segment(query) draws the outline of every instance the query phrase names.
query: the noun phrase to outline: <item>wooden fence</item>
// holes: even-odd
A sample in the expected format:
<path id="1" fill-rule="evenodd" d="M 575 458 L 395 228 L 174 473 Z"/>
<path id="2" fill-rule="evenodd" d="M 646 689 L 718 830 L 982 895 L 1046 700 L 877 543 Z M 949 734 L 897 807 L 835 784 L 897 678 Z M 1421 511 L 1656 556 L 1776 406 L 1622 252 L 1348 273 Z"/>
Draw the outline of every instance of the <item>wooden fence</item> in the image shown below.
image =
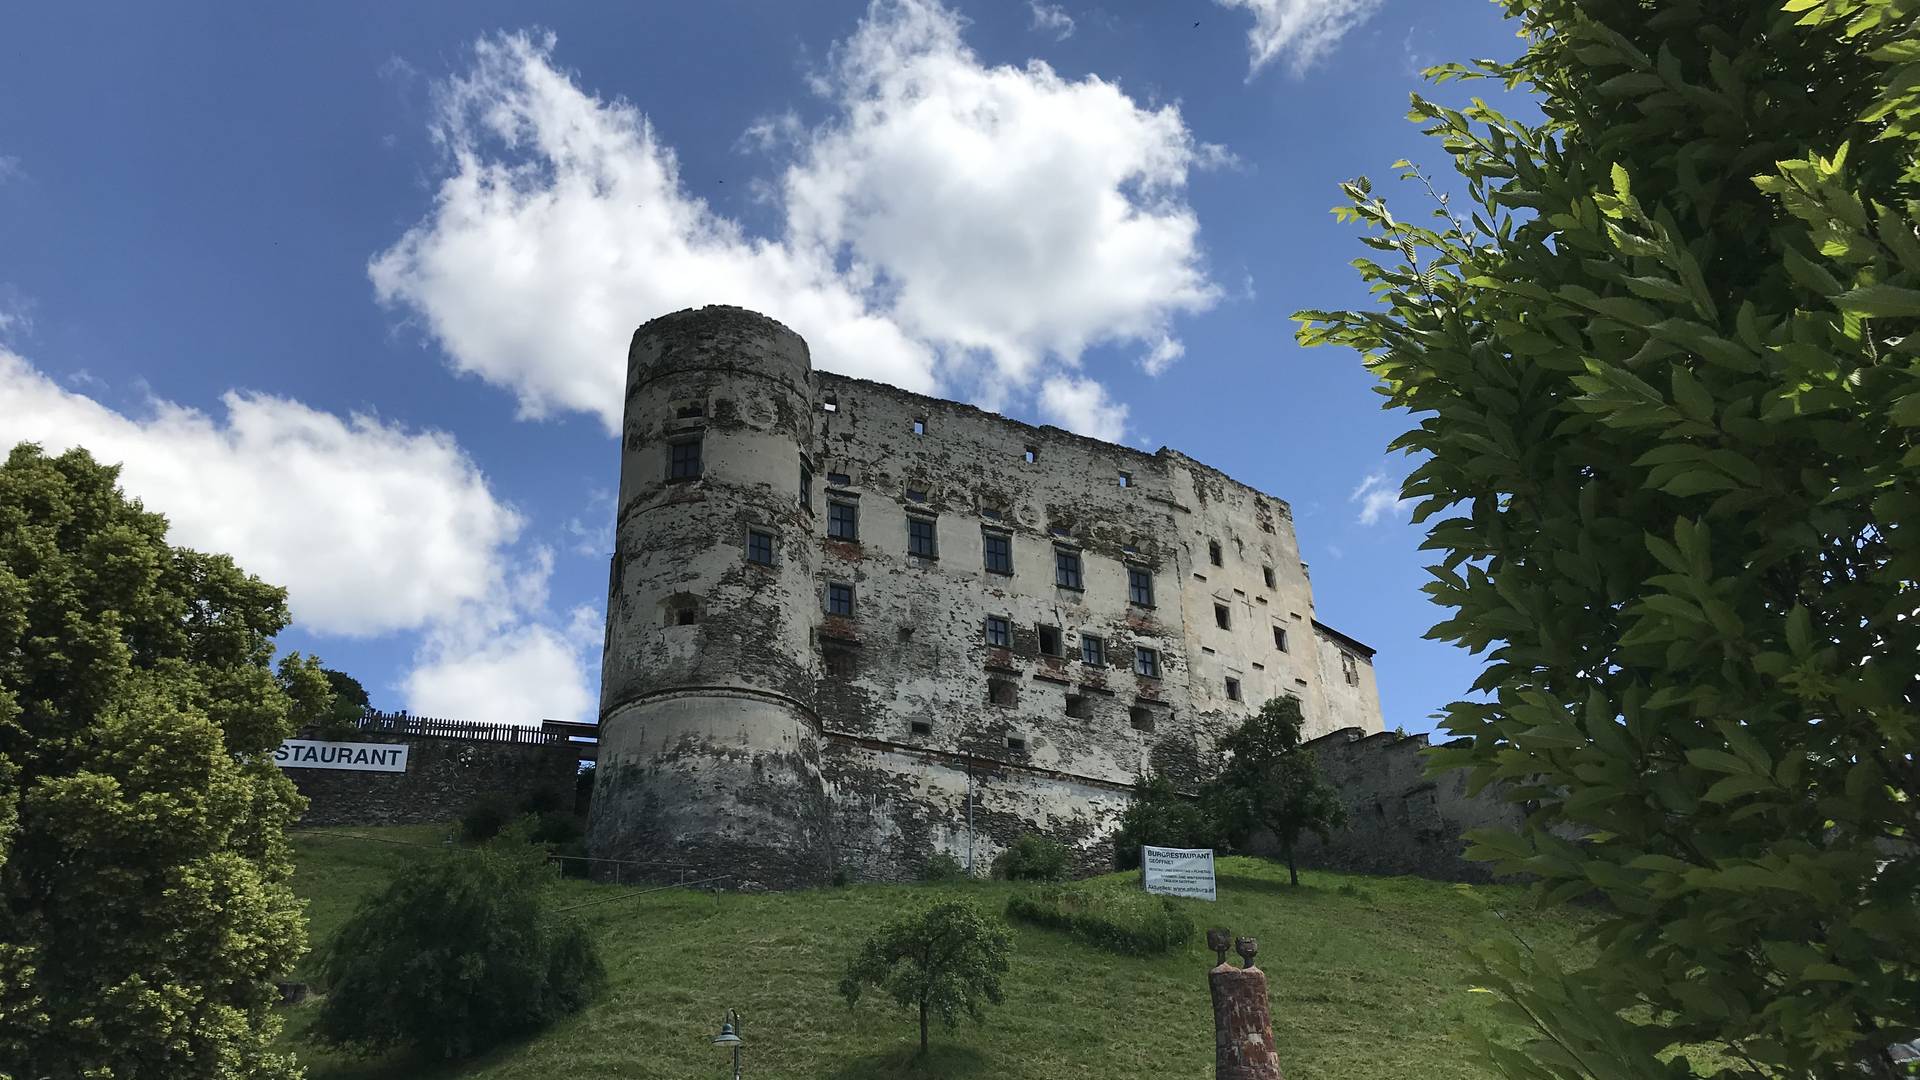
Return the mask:
<path id="1" fill-rule="evenodd" d="M 400 712 L 384 712 L 368 708 L 355 722 L 357 730 L 416 736 L 510 743 L 524 745 L 553 745 L 569 742 L 567 735 L 545 732 L 539 727 L 450 720 Z"/>

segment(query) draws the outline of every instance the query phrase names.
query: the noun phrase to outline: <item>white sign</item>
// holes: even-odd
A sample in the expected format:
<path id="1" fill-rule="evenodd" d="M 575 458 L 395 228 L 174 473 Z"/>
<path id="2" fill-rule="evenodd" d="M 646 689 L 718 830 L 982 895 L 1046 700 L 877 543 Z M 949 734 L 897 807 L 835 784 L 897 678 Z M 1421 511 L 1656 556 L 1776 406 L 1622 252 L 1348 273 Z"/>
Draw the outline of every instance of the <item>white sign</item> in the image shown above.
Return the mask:
<path id="1" fill-rule="evenodd" d="M 1142 874 L 1145 890 L 1151 893 L 1215 901 L 1216 897 L 1213 849 L 1184 849 L 1142 846 Z"/>
<path id="2" fill-rule="evenodd" d="M 274 754 L 276 764 L 282 768 L 309 768 L 381 772 L 406 772 L 408 744 L 393 744 L 327 742 L 295 739 L 284 741 Z"/>

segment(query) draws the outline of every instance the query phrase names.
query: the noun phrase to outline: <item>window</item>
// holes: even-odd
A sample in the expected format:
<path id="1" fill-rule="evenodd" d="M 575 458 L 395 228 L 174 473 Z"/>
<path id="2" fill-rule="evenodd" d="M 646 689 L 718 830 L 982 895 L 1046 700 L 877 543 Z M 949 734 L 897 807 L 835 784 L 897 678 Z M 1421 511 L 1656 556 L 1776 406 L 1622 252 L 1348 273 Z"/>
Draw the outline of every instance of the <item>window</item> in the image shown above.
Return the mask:
<path id="1" fill-rule="evenodd" d="M 1063 655 L 1061 631 L 1059 627 L 1042 625 L 1036 627 L 1039 651 L 1044 655 L 1058 657 Z"/>
<path id="2" fill-rule="evenodd" d="M 1137 705 L 1130 708 L 1129 713 L 1130 722 L 1133 729 L 1151 734 L 1156 728 L 1155 719 L 1152 710 L 1146 707 Z"/>
<path id="3" fill-rule="evenodd" d="M 856 504 L 838 501 L 829 501 L 827 535 L 832 538 L 850 541 L 858 541 L 858 513 Z"/>
<path id="4" fill-rule="evenodd" d="M 1216 566 L 1223 566 L 1222 549 L 1218 541 L 1209 541 L 1209 558 L 1211 563 Z"/>
<path id="5" fill-rule="evenodd" d="M 1012 644 L 1011 622 L 1008 618 L 997 616 L 988 616 L 985 621 L 985 638 L 987 645 L 994 647 L 1010 648 Z"/>
<path id="6" fill-rule="evenodd" d="M 760 530 L 748 530 L 746 555 L 748 562 L 768 566 L 774 565 L 775 538 L 772 533 Z"/>
<path id="7" fill-rule="evenodd" d="M 810 512 L 812 510 L 811 491 L 813 480 L 813 474 L 811 468 L 803 461 L 800 467 L 800 476 L 799 493 L 801 506 Z"/>
<path id="8" fill-rule="evenodd" d="M 841 583 L 830 583 L 827 587 L 827 614 L 851 617 L 854 613 L 854 594 L 852 585 Z"/>
<path id="9" fill-rule="evenodd" d="M 1058 537 L 1069 538 L 1073 535 L 1071 526 L 1064 523 L 1055 522 L 1050 524 L 1048 530 L 1051 535 Z"/>
<path id="10" fill-rule="evenodd" d="M 983 532 L 984 565 L 986 570 L 998 573 L 1011 574 L 1013 570 L 1011 555 L 1011 537 L 1006 534 L 994 532 Z"/>
<path id="11" fill-rule="evenodd" d="M 1270 589 L 1276 588 L 1276 575 L 1272 566 L 1263 566 L 1263 574 L 1266 586 Z"/>
<path id="12" fill-rule="evenodd" d="M 1006 746 L 1008 750 L 1018 752 L 1026 750 L 1026 741 L 1023 737 L 1010 735 L 1006 737 Z"/>
<path id="13" fill-rule="evenodd" d="M 1017 684 L 1009 680 L 1001 679 L 990 679 L 989 684 L 989 691 L 988 700 L 990 704 L 1001 706 L 1017 706 L 1018 693 Z"/>
<path id="14" fill-rule="evenodd" d="M 908 520 L 909 530 L 909 551 L 912 555 L 930 558 L 937 557 L 936 532 L 936 523 L 934 519 L 915 516 L 910 516 Z"/>
<path id="15" fill-rule="evenodd" d="M 1156 679 L 1160 676 L 1158 655 L 1156 650 L 1144 647 L 1136 647 L 1135 654 L 1135 670 L 1137 675 Z"/>
<path id="16" fill-rule="evenodd" d="M 704 403 L 694 402 L 679 406 L 676 410 L 676 419 L 690 419 L 704 417 L 705 413 Z"/>
<path id="17" fill-rule="evenodd" d="M 827 481 L 829 485 L 844 487 L 851 485 L 851 479 L 848 474 L 841 472 L 829 472 L 827 475 Z"/>
<path id="18" fill-rule="evenodd" d="M 1240 682 L 1237 678 L 1227 677 L 1225 680 L 1225 687 L 1226 695 L 1230 700 L 1237 701 L 1241 701 L 1241 686 Z"/>
<path id="19" fill-rule="evenodd" d="M 1038 456 L 1038 448 L 1034 446 L 1025 446 L 1023 456 L 1024 461 L 1028 463 L 1033 463 L 1037 462 Z"/>
<path id="20" fill-rule="evenodd" d="M 916 736 L 927 736 L 931 734 L 931 725 L 930 721 L 918 720 L 910 722 L 911 733 Z"/>
<path id="21" fill-rule="evenodd" d="M 906 489 L 904 494 L 906 499 L 911 502 L 922 503 L 926 501 L 927 496 L 925 490 L 911 489 Z"/>
<path id="22" fill-rule="evenodd" d="M 915 418 L 912 422 L 912 427 L 913 433 L 917 436 L 925 434 L 927 429 L 926 420 L 923 418 Z"/>
<path id="23" fill-rule="evenodd" d="M 1280 651 L 1288 651 L 1287 634 L 1285 627 L 1276 626 L 1272 628 L 1275 648 Z"/>
<path id="24" fill-rule="evenodd" d="M 1230 629 L 1231 625 L 1230 609 L 1224 604 L 1215 603 L 1214 611 L 1217 627 L 1223 629 Z"/>
<path id="25" fill-rule="evenodd" d="M 822 400 L 822 410 L 829 413 L 834 413 L 838 411 L 838 405 L 836 396 L 829 395 Z"/>
<path id="26" fill-rule="evenodd" d="M 1056 548 L 1056 586 L 1077 589 L 1082 588 L 1082 566 L 1080 552 L 1064 548 Z"/>
<path id="27" fill-rule="evenodd" d="M 1091 697 L 1084 695 L 1068 695 L 1066 699 L 1066 716 L 1075 719 L 1093 719 L 1093 703 Z"/>
<path id="28" fill-rule="evenodd" d="M 1003 519 L 1003 512 L 997 508 L 989 507 L 982 507 L 979 512 L 982 518 L 989 520 L 998 521 Z"/>
<path id="29" fill-rule="evenodd" d="M 856 650 L 848 648 L 826 648 L 822 650 L 823 664 L 827 673 L 831 676 L 846 679 L 854 678 L 857 670 Z"/>
<path id="30" fill-rule="evenodd" d="M 1132 474 L 1121 470 L 1118 474 L 1118 486 L 1122 488 L 1127 488 L 1132 486 Z"/>
<path id="31" fill-rule="evenodd" d="M 1347 684 L 1355 686 L 1359 685 L 1358 660 L 1350 653 L 1342 651 L 1341 658 L 1343 678 Z"/>
<path id="32" fill-rule="evenodd" d="M 701 454 L 702 444 L 699 438 L 676 441 L 670 444 L 668 477 L 669 481 L 694 479 L 701 475 L 702 467 Z"/>
<path id="33" fill-rule="evenodd" d="M 1145 568 L 1128 567 L 1129 602 L 1137 606 L 1153 607 L 1153 582 L 1151 572 Z"/>
<path id="34" fill-rule="evenodd" d="M 695 625 L 697 621 L 697 610 L 691 607 L 677 609 L 674 613 L 674 624 L 681 626 Z"/>
<path id="35" fill-rule="evenodd" d="M 1090 666 L 1105 666 L 1105 644 L 1103 638 L 1093 635 L 1081 634 L 1082 662 Z"/>

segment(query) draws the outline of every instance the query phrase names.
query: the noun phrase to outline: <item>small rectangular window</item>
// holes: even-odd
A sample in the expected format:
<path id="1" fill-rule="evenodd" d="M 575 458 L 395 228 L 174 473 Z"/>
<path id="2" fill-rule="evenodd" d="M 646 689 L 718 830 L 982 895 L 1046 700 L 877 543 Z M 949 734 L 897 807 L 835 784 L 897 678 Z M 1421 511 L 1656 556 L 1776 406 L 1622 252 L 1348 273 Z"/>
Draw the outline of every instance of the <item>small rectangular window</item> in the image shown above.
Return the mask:
<path id="1" fill-rule="evenodd" d="M 800 468 L 800 476 L 799 493 L 801 506 L 808 511 L 812 511 L 811 493 L 813 478 L 812 470 L 804 461 Z"/>
<path id="2" fill-rule="evenodd" d="M 1343 679 L 1349 685 L 1358 686 L 1360 680 L 1357 660 L 1352 654 L 1342 651 L 1341 656 Z"/>
<path id="3" fill-rule="evenodd" d="M 909 528 L 909 551 L 912 555 L 930 558 L 937 557 L 936 530 L 936 523 L 934 519 L 915 516 L 910 516 L 908 520 Z"/>
<path id="4" fill-rule="evenodd" d="M 926 432 L 926 422 L 924 418 L 915 418 L 912 423 L 913 434 L 917 435 L 924 435 Z"/>
<path id="5" fill-rule="evenodd" d="M 1136 647 L 1135 670 L 1137 675 L 1152 678 L 1158 678 L 1160 674 L 1159 667 L 1159 658 L 1156 650 L 1144 647 Z"/>
<path id="6" fill-rule="evenodd" d="M 1231 625 L 1230 609 L 1226 605 L 1215 603 L 1214 610 L 1217 627 L 1223 629 L 1230 629 Z"/>
<path id="7" fill-rule="evenodd" d="M 1002 511 L 996 508 L 990 507 L 982 507 L 979 512 L 982 518 L 989 520 L 997 521 L 1002 520 L 1003 516 Z"/>
<path id="8" fill-rule="evenodd" d="M 760 530 L 749 530 L 746 555 L 749 562 L 768 566 L 774 565 L 775 539 L 772 533 Z"/>
<path id="9" fill-rule="evenodd" d="M 909 502 L 922 503 L 926 501 L 927 496 L 925 490 L 911 489 L 905 489 L 905 497 Z"/>
<path id="10" fill-rule="evenodd" d="M 1225 679 L 1225 686 L 1226 696 L 1231 700 L 1237 701 L 1241 700 L 1241 685 L 1239 680 L 1235 678 L 1229 677 Z"/>
<path id="11" fill-rule="evenodd" d="M 1082 588 L 1082 565 L 1080 552 L 1071 549 L 1056 548 L 1056 585 L 1067 588 L 1078 589 Z"/>
<path id="12" fill-rule="evenodd" d="M 1081 634 L 1082 662 L 1087 665 L 1099 667 L 1105 665 L 1105 648 L 1104 639 L 1095 635 Z"/>
<path id="13" fill-rule="evenodd" d="M 1118 487 L 1125 488 L 1132 486 L 1132 474 L 1125 471 L 1118 472 Z"/>
<path id="14" fill-rule="evenodd" d="M 1028 463 L 1033 463 L 1037 462 L 1039 452 L 1037 447 L 1033 446 L 1025 446 L 1023 454 L 1024 461 Z"/>
<path id="15" fill-rule="evenodd" d="M 1216 566 L 1223 566 L 1222 548 L 1218 541 L 1209 541 L 1209 558 L 1211 563 Z"/>
<path id="16" fill-rule="evenodd" d="M 844 487 L 851 486 L 851 479 L 848 473 L 837 472 L 829 472 L 827 475 L 827 481 L 829 485 Z"/>
<path id="17" fill-rule="evenodd" d="M 858 541 L 858 512 L 856 504 L 831 500 L 828 504 L 827 536 L 832 538 L 850 541 Z"/>
<path id="18" fill-rule="evenodd" d="M 1011 553 L 1011 537 L 1007 534 L 992 532 L 983 532 L 984 565 L 986 570 L 997 573 L 1009 574 L 1013 572 Z"/>
<path id="19" fill-rule="evenodd" d="M 1044 655 L 1058 657 L 1063 655 L 1062 636 L 1060 627 L 1042 625 L 1036 627 L 1039 652 Z"/>
<path id="20" fill-rule="evenodd" d="M 827 610 L 829 614 L 850 617 L 854 614 L 854 594 L 852 585 L 841 583 L 830 583 L 827 588 Z"/>
<path id="21" fill-rule="evenodd" d="M 1077 719 L 1093 719 L 1093 703 L 1091 697 L 1084 695 L 1067 695 L 1065 712 L 1067 717 Z"/>
<path id="22" fill-rule="evenodd" d="M 988 616 L 985 621 L 985 638 L 987 645 L 994 647 L 1010 648 L 1012 644 L 1011 622 L 1008 618 L 997 616 Z"/>
<path id="23" fill-rule="evenodd" d="M 834 413 L 838 411 L 838 405 L 836 397 L 829 396 L 822 400 L 822 410 L 829 413 Z"/>
<path id="24" fill-rule="evenodd" d="M 912 734 L 916 736 L 927 736 L 931 734 L 931 722 L 922 720 L 910 721 L 910 726 Z"/>
<path id="25" fill-rule="evenodd" d="M 702 443 L 699 438 L 674 441 L 669 446 L 669 459 L 668 480 L 688 480 L 700 477 L 702 469 Z"/>
<path id="26" fill-rule="evenodd" d="M 1016 706 L 1018 699 L 1018 691 L 1017 684 L 1009 680 L 999 679 L 991 679 L 989 683 L 989 691 L 988 700 L 990 704 L 1001 706 Z"/>
<path id="27" fill-rule="evenodd" d="M 1017 752 L 1026 750 L 1026 741 L 1023 737 L 1008 735 L 1005 741 L 1008 750 Z"/>
<path id="28" fill-rule="evenodd" d="M 1144 607 L 1153 607 L 1153 579 L 1150 570 L 1138 567 L 1128 567 L 1129 602 L 1134 605 Z"/>
<path id="29" fill-rule="evenodd" d="M 676 419 L 688 419 L 701 418 L 705 416 L 705 410 L 704 403 L 698 402 L 693 402 L 680 405 L 676 410 Z"/>
<path id="30" fill-rule="evenodd" d="M 694 625 L 697 621 L 697 611 L 692 607 L 678 609 L 675 613 L 675 624 L 681 626 Z"/>
<path id="31" fill-rule="evenodd" d="M 1154 732 L 1156 725 L 1153 711 L 1149 708 L 1142 706 L 1132 706 L 1129 711 L 1130 724 L 1135 730 L 1148 733 Z"/>
<path id="32" fill-rule="evenodd" d="M 1287 636 L 1286 628 L 1276 626 L 1272 628 L 1275 648 L 1280 651 L 1288 651 Z"/>
<path id="33" fill-rule="evenodd" d="M 1271 589 L 1276 587 L 1276 575 L 1272 566 L 1263 566 L 1263 574 L 1266 586 Z"/>

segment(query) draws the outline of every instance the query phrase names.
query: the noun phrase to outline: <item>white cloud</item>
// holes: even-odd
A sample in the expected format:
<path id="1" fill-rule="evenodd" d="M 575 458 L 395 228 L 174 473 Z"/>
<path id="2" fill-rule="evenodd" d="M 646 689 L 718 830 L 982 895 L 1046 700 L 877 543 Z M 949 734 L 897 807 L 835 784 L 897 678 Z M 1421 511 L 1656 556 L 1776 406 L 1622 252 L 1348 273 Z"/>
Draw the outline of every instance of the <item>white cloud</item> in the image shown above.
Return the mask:
<path id="1" fill-rule="evenodd" d="M 1059 5 L 1042 3 L 1037 0 L 1028 0 L 1032 16 L 1031 29 L 1054 34 L 1057 40 L 1064 40 L 1072 35 L 1076 28 L 1075 20 Z"/>
<path id="2" fill-rule="evenodd" d="M 1114 402 L 1104 387 L 1090 379 L 1056 376 L 1046 380 L 1041 388 L 1040 405 L 1043 413 L 1060 426 L 1102 440 L 1117 442 L 1123 438 L 1129 409 L 1127 405 Z"/>
<path id="3" fill-rule="evenodd" d="M 1390 481 L 1384 471 L 1375 471 L 1364 478 L 1360 485 L 1351 494 L 1349 501 L 1359 503 L 1358 523 L 1364 526 L 1410 513 L 1415 500 L 1399 498 L 1399 484 Z"/>
<path id="4" fill-rule="evenodd" d="M 618 431 L 626 348 L 633 326 L 657 314 L 714 301 L 741 304 L 776 317 L 807 337 L 817 366 L 919 390 L 992 401 L 1027 398 L 1045 378 L 1075 368 L 1092 345 L 1138 343 L 1169 360 L 1178 353 L 1171 320 L 1212 305 L 1220 294 L 1203 267 L 1196 218 L 1183 197 L 1188 172 L 1220 163 L 1219 149 L 1195 142 L 1174 105 L 1146 109 L 1102 79 L 1064 80 L 1043 63 L 988 68 L 962 43 L 960 19 L 931 0 L 879 0 L 810 85 L 828 99 L 830 119 L 809 130 L 786 112 L 748 128 L 742 147 L 791 152 L 774 184 L 739 176 L 741 186 L 768 198 L 786 224 L 779 238 L 755 238 L 707 204 L 636 106 L 593 96 L 553 64 L 554 39 L 509 35 L 480 40 L 472 69 L 443 85 L 434 131 L 450 162 L 431 212 L 368 267 L 378 298 L 415 315 L 457 369 L 513 391 L 526 418 L 581 411 Z"/>
<path id="5" fill-rule="evenodd" d="M 10 180 L 23 177 L 25 173 L 19 157 L 8 155 L 0 155 L 0 183 L 4 183 Z"/>
<path id="6" fill-rule="evenodd" d="M 1380 6 L 1382 0 L 1215 0 L 1221 7 L 1244 8 L 1253 14 L 1256 23 L 1249 32 L 1250 78 L 1275 59 L 1282 58 L 1292 73 L 1301 74 L 1334 48 L 1343 36 L 1369 19 Z"/>
<path id="7" fill-rule="evenodd" d="M 521 623 L 484 636 L 458 635 L 428 644 L 421 661 L 404 680 L 404 691 L 410 709 L 423 715 L 487 722 L 534 724 L 543 719 L 590 720 L 597 713 L 581 648 L 563 631 L 538 623 Z"/>
<path id="8" fill-rule="evenodd" d="M 570 518 L 562 528 L 568 539 L 569 550 L 578 555 L 589 557 L 610 557 L 614 541 L 615 495 L 611 489 L 596 489 L 589 494 L 586 507 L 581 514 Z"/>

